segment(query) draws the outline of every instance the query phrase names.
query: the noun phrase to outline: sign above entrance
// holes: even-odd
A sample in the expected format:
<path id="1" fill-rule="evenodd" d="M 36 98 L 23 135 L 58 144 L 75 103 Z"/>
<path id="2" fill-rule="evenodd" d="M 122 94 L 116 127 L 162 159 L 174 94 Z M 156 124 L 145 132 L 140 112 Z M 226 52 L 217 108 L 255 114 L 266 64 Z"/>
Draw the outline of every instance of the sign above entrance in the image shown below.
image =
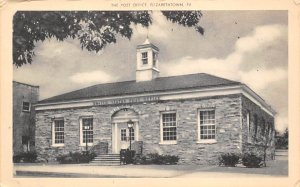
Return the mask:
<path id="1" fill-rule="evenodd" d="M 93 104 L 95 106 L 107 105 L 124 104 L 132 103 L 147 102 L 157 101 L 160 100 L 159 96 L 146 96 L 142 97 L 128 98 L 118 99 L 104 100 L 94 101 Z"/>

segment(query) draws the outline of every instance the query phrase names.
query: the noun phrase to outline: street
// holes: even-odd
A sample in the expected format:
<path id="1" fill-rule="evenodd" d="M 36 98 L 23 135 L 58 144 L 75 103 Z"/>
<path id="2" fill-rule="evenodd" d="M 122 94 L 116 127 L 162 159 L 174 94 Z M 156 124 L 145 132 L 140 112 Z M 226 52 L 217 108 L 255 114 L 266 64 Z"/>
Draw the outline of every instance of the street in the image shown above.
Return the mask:
<path id="1" fill-rule="evenodd" d="M 281 177 L 288 177 L 288 160 L 276 160 L 267 162 L 267 167 L 257 168 L 246 168 L 240 165 L 236 167 L 203 166 L 201 165 L 132 165 L 110 166 L 100 166 L 85 164 L 15 164 L 14 169 L 14 175 L 17 177 L 48 177 L 71 178 L 147 178 L 172 178 L 179 177 L 177 178 L 200 177 L 243 177 L 247 176 L 258 177 L 272 177 L 276 176 Z"/>

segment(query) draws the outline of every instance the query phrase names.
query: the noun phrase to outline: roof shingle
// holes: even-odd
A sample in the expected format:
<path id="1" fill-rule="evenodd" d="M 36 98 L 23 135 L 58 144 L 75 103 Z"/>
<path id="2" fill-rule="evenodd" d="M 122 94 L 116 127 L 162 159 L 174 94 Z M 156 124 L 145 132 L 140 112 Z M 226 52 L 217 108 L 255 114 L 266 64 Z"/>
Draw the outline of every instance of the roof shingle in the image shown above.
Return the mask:
<path id="1" fill-rule="evenodd" d="M 101 84 L 96 85 L 77 90 L 63 94 L 52 97 L 44 100 L 39 101 L 39 103 L 52 103 L 56 102 L 74 100 L 78 100 L 92 98 L 98 98 L 110 96 L 118 96 L 135 94 L 148 93 L 169 91 L 176 90 L 180 90 L 196 88 L 201 88 L 222 86 L 237 85 L 241 84 L 241 83 L 234 81 L 229 80 L 211 75 L 203 73 L 193 74 L 177 76 L 165 77 L 159 77 L 151 81 L 137 82 L 135 80 L 131 81 L 120 82 Z"/>

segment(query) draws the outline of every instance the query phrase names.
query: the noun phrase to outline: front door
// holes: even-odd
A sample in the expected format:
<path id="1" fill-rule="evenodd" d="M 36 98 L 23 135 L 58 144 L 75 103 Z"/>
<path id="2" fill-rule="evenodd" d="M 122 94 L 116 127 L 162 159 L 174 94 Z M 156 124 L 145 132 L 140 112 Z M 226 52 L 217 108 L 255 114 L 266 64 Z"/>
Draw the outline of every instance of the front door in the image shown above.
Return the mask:
<path id="1" fill-rule="evenodd" d="M 128 108 L 125 108 L 118 111 L 114 114 L 112 116 L 112 152 L 117 154 L 120 153 L 121 148 L 122 149 L 129 149 L 130 145 L 130 137 L 131 139 L 131 146 L 134 142 L 139 140 L 139 129 L 138 114 L 134 111 L 133 110 Z M 132 130 L 130 131 L 127 125 L 127 123 L 130 121 L 134 122 Z"/>
<path id="2" fill-rule="evenodd" d="M 117 141 L 116 150 L 117 154 L 121 149 L 129 149 L 130 147 L 130 137 L 131 139 L 131 145 L 135 140 L 135 124 L 134 127 L 130 130 L 128 129 L 127 124 L 128 123 L 118 123 L 117 126 L 117 135 L 116 139 Z"/>
<path id="3" fill-rule="evenodd" d="M 127 124 L 119 124 L 118 130 L 119 132 L 118 137 L 119 143 L 118 150 L 125 149 L 129 149 L 130 147 L 130 140 L 131 138 L 131 142 L 132 144 L 135 140 L 135 130 L 134 126 L 133 128 L 129 130 L 127 127 Z"/>

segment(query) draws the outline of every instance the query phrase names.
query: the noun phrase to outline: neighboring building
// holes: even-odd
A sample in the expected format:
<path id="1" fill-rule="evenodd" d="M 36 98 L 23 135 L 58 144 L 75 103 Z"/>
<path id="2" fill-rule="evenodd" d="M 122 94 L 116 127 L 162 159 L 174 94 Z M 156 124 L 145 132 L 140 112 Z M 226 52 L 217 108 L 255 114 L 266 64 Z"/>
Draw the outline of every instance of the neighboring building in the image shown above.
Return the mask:
<path id="1" fill-rule="evenodd" d="M 119 153 L 121 149 L 128 148 L 130 133 L 132 137 L 133 147 L 138 153 L 154 153 L 176 155 L 180 156 L 180 163 L 213 164 L 218 161 L 217 157 L 222 153 L 233 152 L 242 153 L 248 151 L 255 151 L 259 154 L 263 154 L 264 149 L 267 145 L 267 158 L 270 159 L 274 153 L 274 117 L 275 113 L 269 105 L 248 87 L 244 84 L 203 73 L 168 77 L 159 77 L 159 72 L 157 56 L 159 49 L 147 40 L 144 44 L 137 46 L 137 61 L 136 80 L 96 85 L 60 95 L 40 101 L 36 106 L 36 148 L 39 160 L 54 160 L 57 155 L 77 151 L 85 150 L 86 144 L 99 154 L 114 153 Z M 133 129 L 129 132 L 126 123 L 131 120 L 134 124 Z"/>
<path id="2" fill-rule="evenodd" d="M 34 150 L 35 138 L 34 139 L 35 127 L 35 113 L 33 105 L 37 103 L 39 96 L 39 87 L 14 81 L 13 82 L 13 154 L 16 155 L 20 153 Z"/>

